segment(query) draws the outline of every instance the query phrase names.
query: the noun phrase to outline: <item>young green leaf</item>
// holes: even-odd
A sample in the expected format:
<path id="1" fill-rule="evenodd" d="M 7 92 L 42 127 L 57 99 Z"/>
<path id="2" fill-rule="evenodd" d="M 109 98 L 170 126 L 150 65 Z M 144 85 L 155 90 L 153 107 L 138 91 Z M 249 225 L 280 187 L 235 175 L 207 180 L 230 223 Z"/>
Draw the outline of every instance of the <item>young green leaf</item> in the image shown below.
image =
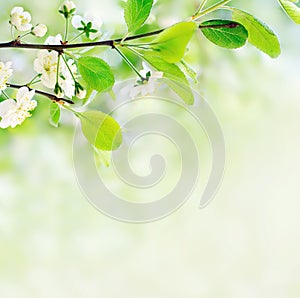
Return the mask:
<path id="1" fill-rule="evenodd" d="M 49 123 L 53 126 L 57 128 L 60 120 L 61 110 L 60 105 L 54 102 L 51 102 L 50 107 L 49 119 Z"/>
<path id="2" fill-rule="evenodd" d="M 185 53 L 187 46 L 197 27 L 196 23 L 192 22 L 183 22 L 176 24 L 169 28 L 165 30 L 156 37 L 151 44 L 151 48 L 155 51 L 157 56 L 159 56 L 166 61 L 170 63 L 176 63 L 180 61 L 183 57 Z"/>
<path id="3" fill-rule="evenodd" d="M 205 37 L 213 43 L 221 47 L 232 49 L 235 49 L 243 46 L 246 42 L 248 37 L 248 33 L 244 26 L 236 22 L 229 20 L 210 20 L 202 23 L 199 27 L 202 31 Z"/>
<path id="4" fill-rule="evenodd" d="M 244 11 L 231 7 L 225 7 L 233 12 L 232 15 L 233 20 L 241 24 L 245 27 L 248 32 L 248 38 L 249 42 L 262 51 L 267 54 L 272 58 L 278 57 L 281 53 L 280 44 L 277 37 L 271 29 L 265 24 L 250 14 Z"/>
<path id="5" fill-rule="evenodd" d="M 78 68 L 81 75 L 83 79 L 87 84 L 91 88 L 99 92 L 109 91 L 113 86 L 115 82 L 114 76 L 110 67 L 106 62 L 99 58 L 87 56 L 79 58 L 78 63 Z"/>
<path id="6" fill-rule="evenodd" d="M 128 30 L 129 33 L 137 31 L 141 26 L 145 23 L 149 16 L 153 5 L 153 0 L 127 0 L 126 5 L 125 3 L 124 15 Z"/>
<path id="7" fill-rule="evenodd" d="M 165 78 L 169 79 L 167 82 L 168 86 L 177 94 L 181 97 L 186 104 L 191 105 L 194 103 L 194 97 L 191 89 L 189 83 L 184 74 L 181 70 L 176 64 L 172 64 L 167 62 L 163 60 L 158 56 L 151 52 L 144 52 L 144 59 L 151 65 L 159 71 L 163 72 Z"/>
<path id="8" fill-rule="evenodd" d="M 280 4 L 289 17 L 297 24 L 300 24 L 300 9 L 295 3 L 299 2 L 294 0 L 293 1 L 289 0 L 278 0 Z"/>
<path id="9" fill-rule="evenodd" d="M 110 151 L 115 150 L 121 146 L 122 140 L 122 136 L 121 129 L 118 123 L 110 116 L 102 112 L 98 111 L 86 111 L 79 114 L 79 117 L 81 122 L 83 134 L 91 145 L 100 150 L 106 151 Z"/>
<path id="10" fill-rule="evenodd" d="M 181 67 L 186 74 L 195 82 L 193 83 L 197 83 L 198 82 L 197 77 L 198 76 L 197 72 L 192 69 L 184 60 L 181 60 L 180 63 Z"/>

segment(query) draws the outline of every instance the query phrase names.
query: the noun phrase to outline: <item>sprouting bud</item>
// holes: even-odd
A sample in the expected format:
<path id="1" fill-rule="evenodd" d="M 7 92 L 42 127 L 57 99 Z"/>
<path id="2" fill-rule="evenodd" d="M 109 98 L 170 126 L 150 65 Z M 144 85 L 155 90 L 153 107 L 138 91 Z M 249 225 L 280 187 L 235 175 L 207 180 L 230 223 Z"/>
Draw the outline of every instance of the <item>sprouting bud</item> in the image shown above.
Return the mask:
<path id="1" fill-rule="evenodd" d="M 72 1 L 64 1 L 60 9 L 59 8 L 59 13 L 61 13 L 67 19 L 74 15 L 76 11 L 76 6 L 74 2 Z"/>
<path id="2" fill-rule="evenodd" d="M 35 26 L 32 30 L 32 34 L 38 37 L 44 37 L 47 32 L 47 26 L 43 24 L 39 24 Z"/>
<path id="3" fill-rule="evenodd" d="M 59 98 L 63 98 L 64 96 L 64 95 L 63 91 L 61 87 L 57 82 L 55 85 L 54 91 L 55 95 Z"/>
<path id="4" fill-rule="evenodd" d="M 86 97 L 86 93 L 87 93 L 85 89 L 82 87 L 80 83 L 76 82 L 75 83 L 75 96 L 80 99 L 84 99 Z"/>

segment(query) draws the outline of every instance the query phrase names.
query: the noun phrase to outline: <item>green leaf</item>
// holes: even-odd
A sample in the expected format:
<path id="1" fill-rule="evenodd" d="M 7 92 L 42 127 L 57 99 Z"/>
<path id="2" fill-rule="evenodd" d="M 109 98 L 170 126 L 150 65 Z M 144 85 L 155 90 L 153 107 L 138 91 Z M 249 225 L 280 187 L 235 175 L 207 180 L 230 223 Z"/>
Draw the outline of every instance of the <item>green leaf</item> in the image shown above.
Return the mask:
<path id="1" fill-rule="evenodd" d="M 293 4 L 298 2 L 299 1 L 283 0 L 278 0 L 280 4 L 289 17 L 297 24 L 300 24 L 300 8 L 295 4 Z"/>
<path id="2" fill-rule="evenodd" d="M 57 128 L 60 120 L 61 110 L 60 105 L 55 102 L 51 102 L 50 106 L 49 123 L 53 126 Z"/>
<path id="3" fill-rule="evenodd" d="M 98 111 L 85 111 L 78 115 L 81 121 L 82 129 L 84 135 L 91 145 L 92 145 L 97 149 L 105 151 L 110 151 L 115 150 L 121 146 L 122 140 L 122 136 L 121 129 L 118 123 L 110 116 L 102 112 Z"/>
<path id="4" fill-rule="evenodd" d="M 198 73 L 191 68 L 184 60 L 181 60 L 180 65 L 181 63 L 182 68 L 187 75 L 195 82 L 193 83 L 197 83 L 198 81 L 197 79 Z"/>
<path id="5" fill-rule="evenodd" d="M 91 88 L 99 92 L 109 91 L 113 86 L 115 82 L 114 76 L 110 67 L 106 62 L 99 58 L 95 57 L 85 56 L 87 57 L 82 57 L 78 59 L 78 68 L 81 75 L 83 79 L 87 84 Z"/>
<path id="6" fill-rule="evenodd" d="M 169 63 L 175 63 L 180 62 L 184 55 L 188 44 L 194 33 L 197 27 L 196 23 L 192 22 L 181 22 L 165 30 L 156 37 L 151 44 L 151 48 L 157 53 L 155 54 L 159 56 Z"/>
<path id="7" fill-rule="evenodd" d="M 271 29 L 265 24 L 250 14 L 244 11 L 231 7 L 225 7 L 233 11 L 232 17 L 235 22 L 241 23 L 245 27 L 248 32 L 248 38 L 249 42 L 262 51 L 267 54 L 272 58 L 278 57 L 281 53 L 280 44 L 277 37 Z"/>
<path id="8" fill-rule="evenodd" d="M 229 20 L 210 20 L 202 23 L 199 27 L 202 31 L 205 37 L 213 43 L 221 47 L 232 49 L 235 49 L 244 46 L 246 42 L 248 37 L 248 33 L 244 26 L 236 22 Z"/>
<path id="9" fill-rule="evenodd" d="M 158 56 L 153 53 L 149 52 L 144 52 L 144 59 L 151 65 L 159 71 L 163 72 L 165 78 L 169 79 L 167 82 L 168 86 L 177 94 L 181 97 L 186 104 L 191 105 L 194 103 L 194 98 L 193 93 L 189 85 L 189 83 L 185 76 L 185 75 L 177 65 L 169 63 L 163 60 Z"/>
<path id="10" fill-rule="evenodd" d="M 127 0 L 124 11 L 124 15 L 126 23 L 128 28 L 128 32 L 134 32 L 137 30 L 145 23 L 149 16 L 153 5 L 153 0 Z"/>

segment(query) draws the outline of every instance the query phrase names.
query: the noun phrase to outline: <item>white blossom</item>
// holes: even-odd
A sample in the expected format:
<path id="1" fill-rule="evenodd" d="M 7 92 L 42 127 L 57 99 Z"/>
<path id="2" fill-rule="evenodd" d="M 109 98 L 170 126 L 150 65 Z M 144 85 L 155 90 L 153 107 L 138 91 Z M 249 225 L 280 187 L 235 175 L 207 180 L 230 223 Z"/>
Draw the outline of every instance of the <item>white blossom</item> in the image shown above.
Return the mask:
<path id="1" fill-rule="evenodd" d="M 163 72 L 154 72 L 152 73 L 151 71 L 145 63 L 143 63 L 143 65 L 144 69 L 140 71 L 140 73 L 145 79 L 150 70 L 150 72 L 151 76 L 147 80 L 143 81 L 140 85 L 134 86 L 130 91 L 130 96 L 133 98 L 139 95 L 140 94 L 143 96 L 149 95 L 154 93 L 157 87 L 157 80 L 163 77 Z"/>
<path id="2" fill-rule="evenodd" d="M 11 67 L 12 63 L 10 62 L 8 62 L 4 63 L 0 61 L 0 95 L 2 91 L 6 89 L 7 86 L 6 85 L 8 80 L 11 76 L 13 72 L 12 68 Z"/>
<path id="3" fill-rule="evenodd" d="M 0 128 L 16 127 L 18 125 L 22 124 L 25 119 L 32 116 L 29 112 L 35 109 L 37 105 L 36 101 L 32 99 L 35 93 L 34 89 L 31 91 L 26 87 L 21 87 L 18 91 L 16 96 L 16 100 L 12 99 L 8 99 L 0 103 L 0 115 L 2 118 L 0 122 Z"/>
<path id="4" fill-rule="evenodd" d="M 46 39 L 45 44 L 46 45 L 60 45 L 62 40 L 62 38 L 61 34 L 59 34 L 55 36 L 50 36 Z"/>
<path id="5" fill-rule="evenodd" d="M 58 60 L 58 54 L 55 50 L 50 52 L 47 50 L 41 50 L 37 52 L 37 57 L 34 61 L 34 70 L 39 74 L 41 74 L 41 81 L 43 85 L 49 88 L 54 88 L 56 81 L 57 66 Z"/>
<path id="6" fill-rule="evenodd" d="M 11 11 L 10 18 L 11 16 L 10 21 L 11 25 L 15 26 L 17 30 L 22 31 L 27 31 L 31 29 L 32 27 L 31 23 L 30 25 L 31 20 L 31 16 L 29 12 L 25 11 L 24 11 L 23 7 L 14 7 Z"/>
<path id="7" fill-rule="evenodd" d="M 83 26 L 82 22 L 86 24 L 90 23 L 92 24 L 91 29 L 97 30 L 97 32 L 91 32 L 89 35 L 92 40 L 100 36 L 101 34 L 101 30 L 100 32 L 101 27 L 103 24 L 103 22 L 101 18 L 97 17 L 90 13 L 86 13 L 82 18 L 80 15 L 75 15 L 72 19 L 72 24 L 74 28 L 79 29 L 77 28 L 82 28 Z"/>
<path id="8" fill-rule="evenodd" d="M 42 37 L 45 36 L 46 32 L 47 34 L 47 26 L 43 24 L 39 24 L 37 25 L 32 29 L 32 33 L 36 36 L 38 37 Z"/>

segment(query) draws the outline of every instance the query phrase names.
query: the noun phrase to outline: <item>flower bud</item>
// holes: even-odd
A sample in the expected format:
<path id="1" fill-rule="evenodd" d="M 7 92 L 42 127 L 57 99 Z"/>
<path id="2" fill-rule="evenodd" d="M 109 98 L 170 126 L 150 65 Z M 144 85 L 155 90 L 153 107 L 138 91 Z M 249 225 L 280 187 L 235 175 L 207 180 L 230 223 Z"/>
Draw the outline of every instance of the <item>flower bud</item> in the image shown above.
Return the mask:
<path id="1" fill-rule="evenodd" d="M 75 92 L 75 96 L 80 99 L 84 99 L 85 98 L 87 93 L 86 90 L 82 90 L 80 89 Z"/>
<path id="2" fill-rule="evenodd" d="M 42 37 L 45 36 L 46 32 L 47 34 L 47 26 L 43 24 L 39 24 L 32 29 L 32 34 L 38 37 Z"/>
<path id="3" fill-rule="evenodd" d="M 62 15 L 63 14 L 66 19 L 74 15 L 76 11 L 76 6 L 74 2 L 72 1 L 64 1 L 59 11 Z"/>

